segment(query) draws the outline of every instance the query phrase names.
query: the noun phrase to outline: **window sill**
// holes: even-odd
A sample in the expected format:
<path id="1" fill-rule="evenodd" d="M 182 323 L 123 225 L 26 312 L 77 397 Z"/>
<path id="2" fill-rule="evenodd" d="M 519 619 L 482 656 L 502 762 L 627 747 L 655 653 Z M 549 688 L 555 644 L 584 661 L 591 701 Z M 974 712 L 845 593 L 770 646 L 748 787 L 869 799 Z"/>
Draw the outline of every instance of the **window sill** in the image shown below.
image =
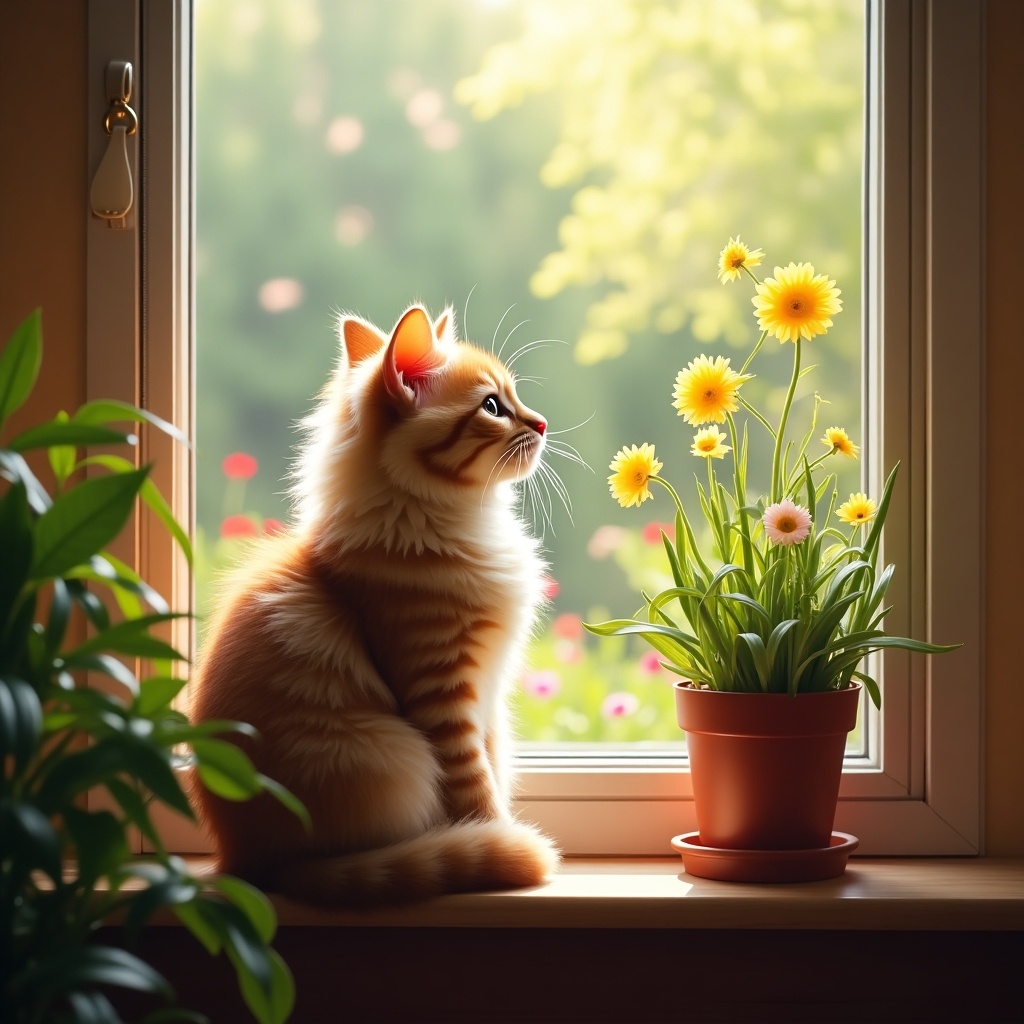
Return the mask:
<path id="1" fill-rule="evenodd" d="M 705 880 L 685 874 L 678 858 L 569 858 L 549 884 L 530 890 L 452 895 L 414 906 L 367 911 L 330 911 L 299 905 L 275 894 L 272 898 L 282 927 L 547 928 L 916 931 L 1024 931 L 1024 859 L 854 858 L 841 878 L 802 884 L 745 884 Z"/>

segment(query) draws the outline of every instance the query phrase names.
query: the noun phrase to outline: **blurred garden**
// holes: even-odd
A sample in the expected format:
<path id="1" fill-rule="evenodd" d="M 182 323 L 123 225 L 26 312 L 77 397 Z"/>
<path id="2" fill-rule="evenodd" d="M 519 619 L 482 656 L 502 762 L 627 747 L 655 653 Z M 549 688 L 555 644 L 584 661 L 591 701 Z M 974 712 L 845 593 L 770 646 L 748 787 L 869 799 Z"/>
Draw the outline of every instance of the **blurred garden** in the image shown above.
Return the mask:
<path id="1" fill-rule="evenodd" d="M 337 312 L 354 311 L 388 330 L 412 300 L 436 312 L 451 304 L 462 336 L 508 354 L 538 341 L 516 364 L 523 400 L 548 418 L 551 436 L 574 447 L 589 468 L 549 453 L 573 505 L 526 503 L 525 511 L 549 553 L 551 608 L 515 697 L 522 740 L 546 744 L 678 743 L 669 673 L 642 640 L 590 636 L 581 623 L 635 614 L 642 592 L 667 586 L 662 530 L 671 534 L 672 506 L 667 496 L 624 510 L 608 495 L 608 462 L 624 444 L 656 443 L 668 477 L 693 481 L 692 433 L 671 407 L 676 373 L 703 351 L 741 364 L 758 337 L 749 278 L 723 287 L 718 278 L 718 253 L 732 236 L 766 251 L 762 277 L 791 261 L 807 261 L 839 283 L 845 308 L 830 332 L 812 343 L 814 370 L 802 380 L 793 413 L 794 433 L 806 432 L 819 395 L 818 426 L 842 425 L 861 445 L 861 239 L 864 148 L 864 0 L 196 0 L 196 300 L 197 374 L 196 607 L 206 614 L 216 574 L 256 535 L 288 527 L 287 474 L 298 438 L 294 424 L 306 413 L 335 360 Z M 791 362 L 769 352 L 746 387 L 754 405 L 773 417 L 784 401 Z M 764 488 L 771 438 L 760 438 L 749 467 L 750 490 Z M 839 490 L 860 488 L 860 465 L 850 462 Z M 682 488 L 683 502 L 698 501 L 693 484 Z"/>

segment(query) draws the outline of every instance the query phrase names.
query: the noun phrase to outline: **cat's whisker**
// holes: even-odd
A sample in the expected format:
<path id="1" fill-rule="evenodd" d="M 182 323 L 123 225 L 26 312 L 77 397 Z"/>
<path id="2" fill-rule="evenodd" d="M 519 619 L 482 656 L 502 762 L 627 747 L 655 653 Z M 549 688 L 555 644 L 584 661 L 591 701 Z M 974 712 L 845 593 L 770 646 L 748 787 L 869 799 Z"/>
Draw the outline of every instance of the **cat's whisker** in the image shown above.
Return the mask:
<path id="1" fill-rule="evenodd" d="M 517 386 L 523 382 L 533 383 L 542 386 L 545 384 L 548 378 L 535 376 L 521 376 L 515 375 L 514 380 Z"/>
<path id="2" fill-rule="evenodd" d="M 561 429 L 556 431 L 548 430 L 547 435 L 549 438 L 556 435 L 568 433 L 581 428 L 590 422 L 596 416 L 596 411 L 582 422 L 571 427 Z"/>
<path id="3" fill-rule="evenodd" d="M 514 303 L 508 307 L 496 326 L 492 339 L 491 353 L 494 353 L 495 346 L 498 333 L 505 319 L 514 307 Z M 501 359 L 501 351 L 500 348 L 496 354 L 497 358 Z"/>
<path id="4" fill-rule="evenodd" d="M 556 471 L 549 465 L 542 462 L 538 468 L 546 483 L 550 484 L 561 501 L 572 524 L 575 525 L 573 517 L 571 499 L 567 488 Z"/>
<path id="5" fill-rule="evenodd" d="M 501 353 L 512 336 L 518 329 L 529 322 L 528 318 L 520 322 L 508 332 L 499 350 L 498 355 L 499 359 L 501 357 Z"/>
<path id="6" fill-rule="evenodd" d="M 570 461 L 578 464 L 593 472 L 592 468 L 583 458 L 577 450 L 566 442 L 558 440 L 549 439 L 546 447 L 551 453 L 565 458 Z"/>
<path id="7" fill-rule="evenodd" d="M 469 338 L 470 337 L 468 325 L 468 310 L 470 299 L 476 287 L 476 283 L 470 288 L 465 301 L 462 326 L 463 337 Z"/>
<path id="8" fill-rule="evenodd" d="M 569 343 L 560 339 L 538 339 L 525 344 L 515 351 L 505 362 L 506 367 L 510 369 L 519 358 L 536 349 L 552 344 L 557 344 L 566 345 Z"/>

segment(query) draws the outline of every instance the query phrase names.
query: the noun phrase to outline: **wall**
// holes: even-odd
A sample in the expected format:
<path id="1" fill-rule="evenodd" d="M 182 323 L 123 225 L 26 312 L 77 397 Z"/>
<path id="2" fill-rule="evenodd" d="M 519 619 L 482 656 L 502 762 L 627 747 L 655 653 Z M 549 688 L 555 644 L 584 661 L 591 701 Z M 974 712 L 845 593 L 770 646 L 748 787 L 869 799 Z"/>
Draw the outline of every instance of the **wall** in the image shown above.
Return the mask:
<path id="1" fill-rule="evenodd" d="M 30 4 L 7 3 L 0 18 L 0 152 L 0 338 L 4 338 L 35 305 L 44 308 L 46 356 L 40 388 L 22 418 L 26 422 L 81 403 L 85 385 L 85 218 L 88 190 L 85 55 L 88 0 L 37 0 Z M 1018 128 L 1024 103 L 1024 69 L 1016 48 L 1024 35 L 1024 5 L 1017 0 L 988 0 L 987 223 L 987 365 L 986 437 L 978 441 L 979 457 L 986 458 L 986 617 L 985 838 L 990 855 L 1024 855 L 1024 803 L 1019 795 L 1024 774 L 1024 700 L 1018 644 L 1022 560 L 1017 515 L 1022 507 L 1016 385 L 1024 378 L 1024 353 L 1019 306 L 1020 245 L 1024 235 L 1024 199 L 1020 185 L 1020 167 L 1024 165 L 1024 137 Z"/>

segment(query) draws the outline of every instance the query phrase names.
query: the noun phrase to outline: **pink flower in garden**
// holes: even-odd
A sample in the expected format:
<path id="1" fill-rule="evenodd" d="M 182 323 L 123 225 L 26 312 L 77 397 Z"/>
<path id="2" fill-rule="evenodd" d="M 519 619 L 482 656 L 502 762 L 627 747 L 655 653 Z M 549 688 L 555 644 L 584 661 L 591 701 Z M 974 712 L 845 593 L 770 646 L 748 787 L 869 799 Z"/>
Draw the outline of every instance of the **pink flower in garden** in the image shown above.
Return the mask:
<path id="1" fill-rule="evenodd" d="M 617 550 L 628 536 L 628 531 L 620 526 L 605 525 L 598 528 L 591 537 L 587 544 L 587 552 L 590 557 L 597 559 L 603 559 Z"/>
<path id="2" fill-rule="evenodd" d="M 627 717 L 635 713 L 639 706 L 639 700 L 634 694 L 623 691 L 610 693 L 605 699 L 602 705 L 601 712 L 604 717 L 608 719 Z"/>
<path id="3" fill-rule="evenodd" d="M 583 636 L 583 624 L 580 617 L 572 613 L 564 613 L 555 618 L 551 625 L 551 632 L 558 637 L 578 642 Z"/>
<path id="4" fill-rule="evenodd" d="M 256 524 L 248 515 L 233 515 L 225 518 L 221 523 L 220 532 L 222 538 L 229 539 L 254 536 L 258 531 Z"/>
<path id="5" fill-rule="evenodd" d="M 807 509 L 794 503 L 787 498 L 770 506 L 764 513 L 763 522 L 766 534 L 772 542 L 778 545 L 794 545 L 800 543 L 808 536 L 811 526 L 811 516 Z"/>
<path id="6" fill-rule="evenodd" d="M 644 674 L 651 675 L 659 675 L 662 671 L 660 656 L 657 651 L 649 650 L 644 653 L 639 660 L 639 665 L 640 669 Z"/>
<path id="7" fill-rule="evenodd" d="M 552 600 L 559 594 L 560 587 L 556 579 L 548 576 L 543 577 L 543 595 L 545 599 Z"/>
<path id="8" fill-rule="evenodd" d="M 239 479 L 244 480 L 252 478 L 258 470 L 258 461 L 254 456 L 240 452 L 235 452 L 225 457 L 222 462 L 222 469 L 227 479 Z"/>
<path id="9" fill-rule="evenodd" d="M 539 699 L 545 700 L 553 697 L 561 690 L 561 679 L 557 672 L 550 670 L 539 670 L 525 674 L 521 683 L 525 692 Z"/>
<path id="10" fill-rule="evenodd" d="M 263 522 L 263 532 L 268 535 L 276 535 L 283 532 L 285 528 L 284 524 L 279 520 L 275 518 L 266 518 Z"/>
<path id="11" fill-rule="evenodd" d="M 556 658 L 563 663 L 570 664 L 578 662 L 582 658 L 582 653 L 579 646 L 571 640 L 564 639 L 560 639 L 555 643 L 554 653 Z"/>
<path id="12" fill-rule="evenodd" d="M 670 523 L 655 522 L 651 522 L 644 526 L 641 532 L 642 539 L 648 544 L 661 544 L 663 531 L 671 540 L 674 535 L 674 525 Z"/>

